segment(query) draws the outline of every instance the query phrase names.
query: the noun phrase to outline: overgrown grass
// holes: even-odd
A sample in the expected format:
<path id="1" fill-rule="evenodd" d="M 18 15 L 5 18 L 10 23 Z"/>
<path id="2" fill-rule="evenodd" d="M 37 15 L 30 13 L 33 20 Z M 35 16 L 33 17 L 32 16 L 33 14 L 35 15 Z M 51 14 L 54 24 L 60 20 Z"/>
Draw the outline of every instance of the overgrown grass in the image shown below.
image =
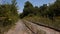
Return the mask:
<path id="1" fill-rule="evenodd" d="M 7 17 L 3 19 L 4 18 L 0 18 L 0 34 L 4 34 L 4 32 L 6 32 L 12 27 L 13 27 L 18 20 L 18 17 L 16 16 L 10 16 L 12 17 Z"/>
<path id="2" fill-rule="evenodd" d="M 24 19 L 34 22 L 39 24 L 43 24 L 54 28 L 60 30 L 60 17 L 55 17 L 54 20 L 52 20 L 48 18 L 37 16 L 28 17 L 30 16 L 24 18 Z"/>

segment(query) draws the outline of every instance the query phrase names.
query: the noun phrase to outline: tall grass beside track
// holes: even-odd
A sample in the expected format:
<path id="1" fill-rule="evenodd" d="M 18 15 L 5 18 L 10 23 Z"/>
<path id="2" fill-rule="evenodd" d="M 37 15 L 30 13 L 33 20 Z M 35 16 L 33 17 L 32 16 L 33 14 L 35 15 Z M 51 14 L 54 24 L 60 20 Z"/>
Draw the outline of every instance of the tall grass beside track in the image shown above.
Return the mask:
<path id="1" fill-rule="evenodd" d="M 60 30 L 60 17 L 55 17 L 53 21 L 51 19 L 43 17 L 35 16 L 31 16 L 33 17 L 27 17 L 23 18 L 29 21 L 34 22 L 35 22 L 35 23 L 47 25 L 47 26 L 52 27 L 56 29 Z"/>

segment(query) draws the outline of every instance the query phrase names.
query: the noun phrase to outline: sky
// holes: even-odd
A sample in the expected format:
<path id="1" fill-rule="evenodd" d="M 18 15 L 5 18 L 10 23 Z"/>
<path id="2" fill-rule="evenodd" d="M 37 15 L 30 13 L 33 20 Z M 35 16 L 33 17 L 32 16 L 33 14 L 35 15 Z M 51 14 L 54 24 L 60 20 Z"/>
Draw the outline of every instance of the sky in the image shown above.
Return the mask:
<path id="1" fill-rule="evenodd" d="M 32 3 L 34 7 L 35 6 L 39 6 L 38 7 L 44 4 L 47 4 L 55 2 L 57 0 L 15 0 L 17 1 L 18 11 L 19 13 L 23 12 L 23 9 L 26 1 L 28 1 Z M 4 0 L 8 2 L 11 0 Z M 0 4 L 2 1 L 3 0 L 0 0 Z"/>

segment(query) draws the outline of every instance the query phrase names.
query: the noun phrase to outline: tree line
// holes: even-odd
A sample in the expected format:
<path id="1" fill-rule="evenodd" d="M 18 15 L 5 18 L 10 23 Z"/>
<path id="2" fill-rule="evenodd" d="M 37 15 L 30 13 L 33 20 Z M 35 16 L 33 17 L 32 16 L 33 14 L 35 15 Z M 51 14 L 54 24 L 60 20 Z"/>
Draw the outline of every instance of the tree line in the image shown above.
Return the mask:
<path id="1" fill-rule="evenodd" d="M 26 2 L 24 6 L 23 13 L 20 14 L 20 18 L 24 18 L 26 16 L 31 15 L 29 16 L 36 15 L 44 17 L 47 17 L 53 20 L 54 17 L 60 16 L 60 0 L 56 0 L 53 4 L 49 4 L 49 6 L 46 5 L 48 4 L 43 4 L 43 5 L 39 7 L 37 6 L 34 7 L 29 1 Z"/>

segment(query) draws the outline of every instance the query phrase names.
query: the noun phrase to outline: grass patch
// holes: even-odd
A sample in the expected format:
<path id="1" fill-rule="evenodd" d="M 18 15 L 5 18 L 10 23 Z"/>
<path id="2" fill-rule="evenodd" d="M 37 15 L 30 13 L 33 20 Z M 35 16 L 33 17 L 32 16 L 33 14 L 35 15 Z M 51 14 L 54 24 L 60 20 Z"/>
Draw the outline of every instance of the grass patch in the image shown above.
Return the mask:
<path id="1" fill-rule="evenodd" d="M 28 17 L 30 16 L 23 18 L 29 21 L 34 22 L 39 24 L 43 24 L 54 28 L 60 30 L 60 17 L 55 17 L 53 21 L 51 19 L 43 17 L 37 16 Z"/>

